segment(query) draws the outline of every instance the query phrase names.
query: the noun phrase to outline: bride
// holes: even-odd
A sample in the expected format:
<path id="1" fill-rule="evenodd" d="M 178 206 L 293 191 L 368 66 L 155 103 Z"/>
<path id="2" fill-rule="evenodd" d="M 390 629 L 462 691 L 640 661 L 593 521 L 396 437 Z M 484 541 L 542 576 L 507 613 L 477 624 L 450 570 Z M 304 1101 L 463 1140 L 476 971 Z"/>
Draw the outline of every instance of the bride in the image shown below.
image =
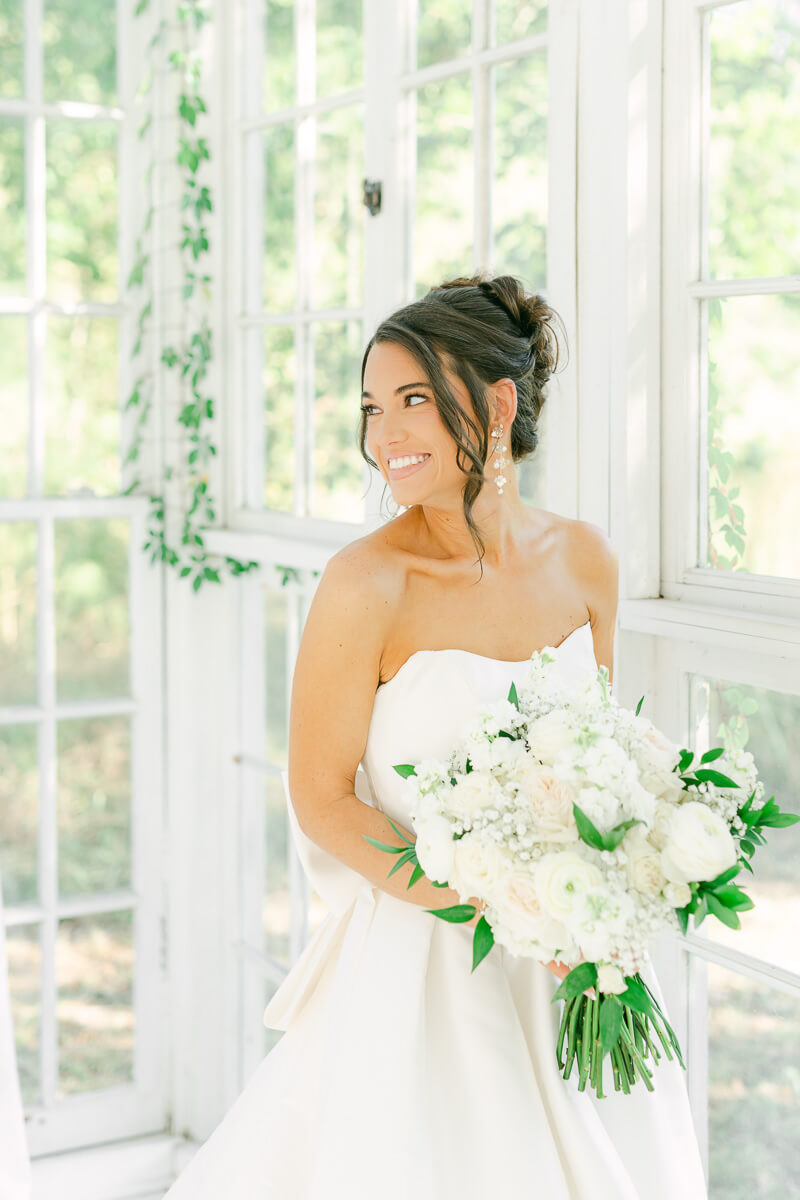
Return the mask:
<path id="1" fill-rule="evenodd" d="M 450 924 L 425 911 L 461 902 L 458 893 L 422 877 L 409 889 L 412 863 L 388 875 L 390 857 L 367 839 L 402 845 L 387 817 L 414 838 L 407 802 L 393 763 L 446 755 L 459 730 L 485 702 L 502 697 L 534 651 L 553 646 L 559 670 L 569 677 L 605 664 L 612 678 L 618 583 L 618 556 L 598 526 L 530 507 L 521 501 L 513 466 L 535 451 L 545 387 L 558 362 L 553 310 L 511 276 L 452 279 L 383 320 L 367 347 L 362 364 L 361 453 L 382 475 L 405 512 L 332 556 L 319 582 L 305 625 L 293 676 L 289 746 L 289 816 L 301 861 L 331 911 L 266 1008 L 265 1024 L 285 1031 L 217 1127 L 166 1194 L 170 1200 L 411 1200 L 528 1200 L 533 1193 L 554 1200 L 701 1200 L 707 1193 L 682 1067 L 664 1056 L 654 1069 L 652 1093 L 641 1083 L 628 1096 L 608 1086 L 602 1100 L 560 1076 L 554 1049 L 560 1014 L 550 999 L 569 967 L 556 961 L 544 965 L 496 946 L 472 974 L 472 930 L 481 913 L 464 925 Z M 650 961 L 641 973 L 670 1017 Z"/>

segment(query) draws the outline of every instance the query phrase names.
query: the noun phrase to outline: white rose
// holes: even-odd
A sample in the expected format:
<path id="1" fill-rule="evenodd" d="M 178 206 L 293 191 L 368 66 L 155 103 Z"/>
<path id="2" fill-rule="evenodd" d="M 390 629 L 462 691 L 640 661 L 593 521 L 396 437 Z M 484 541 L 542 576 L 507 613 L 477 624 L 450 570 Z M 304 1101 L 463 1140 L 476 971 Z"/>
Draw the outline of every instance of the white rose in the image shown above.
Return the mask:
<path id="1" fill-rule="evenodd" d="M 663 891 L 664 897 L 670 905 L 676 908 L 681 908 L 688 904 L 692 895 L 691 890 L 688 884 L 681 883 L 667 882 L 664 886 Z"/>
<path id="2" fill-rule="evenodd" d="M 661 865 L 659 852 L 652 846 L 643 832 L 641 826 L 634 826 L 627 833 L 624 840 L 624 847 L 627 858 L 625 865 L 627 876 L 634 888 L 648 896 L 658 896 L 665 882 Z"/>
<path id="3" fill-rule="evenodd" d="M 648 835 L 650 841 L 657 850 L 662 850 L 667 842 L 669 828 L 673 814 L 676 810 L 676 804 L 666 800 L 662 797 L 656 800 L 654 819 Z"/>
<path id="4" fill-rule="evenodd" d="M 564 709 L 554 709 L 530 723 L 528 730 L 528 742 L 535 756 L 547 764 L 553 764 L 560 753 L 574 742 L 574 734 L 569 715 Z"/>
<path id="5" fill-rule="evenodd" d="M 537 943 L 540 951 L 547 952 L 547 962 L 558 952 L 562 951 L 571 941 L 565 926 L 542 909 L 532 876 L 524 871 L 511 870 L 500 879 L 492 897 L 492 906 L 499 924 L 506 928 L 515 941 L 530 939 Z"/>
<path id="6" fill-rule="evenodd" d="M 491 899 L 497 883 L 508 872 L 510 861 L 496 844 L 485 840 L 478 835 L 468 833 L 461 837 L 453 840 L 453 865 L 449 882 L 461 897 L 475 896 Z"/>
<path id="7" fill-rule="evenodd" d="M 619 994 L 627 989 L 627 981 L 621 970 L 616 966 L 608 964 L 603 964 L 598 967 L 598 974 L 597 987 L 600 992 L 612 993 Z"/>
<path id="8" fill-rule="evenodd" d="M 442 815 L 431 814 L 421 823 L 415 846 L 418 860 L 428 878 L 437 882 L 449 882 L 453 868 L 455 843 L 450 821 Z"/>
<path id="9" fill-rule="evenodd" d="M 607 832 L 618 822 L 619 812 L 619 804 L 616 796 L 608 789 L 591 786 L 580 789 L 577 801 L 578 806 L 592 822 L 601 833 Z"/>
<path id="10" fill-rule="evenodd" d="M 676 883 L 710 880 L 737 862 L 736 845 L 725 821 L 701 801 L 689 801 L 675 808 L 669 827 L 667 842 L 661 853 L 662 870 L 667 879 Z"/>
<path id="11" fill-rule="evenodd" d="M 572 794 L 568 785 L 545 767 L 540 766 L 528 758 L 525 770 L 518 773 L 517 778 L 519 786 L 519 804 L 527 800 L 536 826 L 534 836 L 548 841 L 561 842 L 575 841 L 580 836 L 574 819 Z"/>
<path id="12" fill-rule="evenodd" d="M 533 874 L 536 891 L 543 909 L 558 920 L 566 920 L 572 913 L 577 898 L 585 891 L 602 883 L 603 877 L 599 868 L 573 851 L 549 852 L 536 863 Z"/>
<path id="13" fill-rule="evenodd" d="M 489 807 L 503 797 L 502 793 L 493 779 L 478 771 L 472 771 L 457 780 L 444 795 L 447 811 L 460 818 L 471 818 L 482 808 Z"/>

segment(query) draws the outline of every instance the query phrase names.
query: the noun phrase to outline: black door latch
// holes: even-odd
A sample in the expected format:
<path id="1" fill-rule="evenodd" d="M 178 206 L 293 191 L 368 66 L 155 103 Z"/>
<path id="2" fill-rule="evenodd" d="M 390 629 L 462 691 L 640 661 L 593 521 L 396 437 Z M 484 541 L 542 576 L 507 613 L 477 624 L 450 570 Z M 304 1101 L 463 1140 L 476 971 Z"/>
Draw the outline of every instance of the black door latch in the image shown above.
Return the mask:
<path id="1" fill-rule="evenodd" d="M 380 212 L 381 206 L 381 181 L 363 178 L 363 186 L 362 201 L 372 216 Z"/>

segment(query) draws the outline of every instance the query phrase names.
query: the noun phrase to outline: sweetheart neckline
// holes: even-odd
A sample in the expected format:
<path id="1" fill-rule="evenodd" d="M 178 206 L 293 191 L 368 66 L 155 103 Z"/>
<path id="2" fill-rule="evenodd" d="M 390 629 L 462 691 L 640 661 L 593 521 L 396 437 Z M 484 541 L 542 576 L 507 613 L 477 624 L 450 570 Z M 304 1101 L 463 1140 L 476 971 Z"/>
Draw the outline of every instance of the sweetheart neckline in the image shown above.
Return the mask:
<path id="1" fill-rule="evenodd" d="M 453 647 L 449 648 L 421 649 L 413 652 L 404 662 L 391 678 L 379 684 L 376 689 L 376 695 L 397 679 L 406 666 L 414 659 L 422 655 L 451 654 L 461 654 L 491 662 L 517 666 L 527 664 L 531 659 L 534 653 L 540 653 L 545 649 L 560 650 L 573 637 L 581 630 L 589 628 L 592 623 L 588 620 L 573 630 L 555 646 L 545 646 L 531 652 L 529 656 L 521 660 L 513 660 L 499 659 L 468 650 Z"/>

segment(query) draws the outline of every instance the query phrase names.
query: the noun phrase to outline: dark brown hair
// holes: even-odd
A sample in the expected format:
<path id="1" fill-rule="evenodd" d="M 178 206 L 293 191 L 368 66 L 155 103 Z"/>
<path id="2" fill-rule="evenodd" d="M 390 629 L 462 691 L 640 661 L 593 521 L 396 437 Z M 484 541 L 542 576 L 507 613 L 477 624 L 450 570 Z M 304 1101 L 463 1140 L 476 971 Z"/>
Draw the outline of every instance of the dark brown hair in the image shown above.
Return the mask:
<path id="1" fill-rule="evenodd" d="M 486 399 L 487 385 L 505 377 L 514 380 L 517 392 L 517 411 L 508 435 L 511 458 L 515 464 L 533 455 L 538 443 L 538 420 L 545 400 L 544 389 L 557 364 L 559 347 L 552 326 L 556 313 L 538 292 L 528 296 L 520 280 L 512 275 L 491 276 L 484 272 L 472 277 L 453 278 L 430 290 L 425 296 L 402 307 L 380 323 L 364 352 L 361 371 L 362 391 L 368 352 L 377 342 L 391 342 L 405 346 L 428 375 L 441 419 L 457 446 L 456 462 L 466 476 L 463 497 L 465 519 L 481 560 L 486 549 L 472 515 L 473 506 L 487 478 L 483 470 L 488 454 L 490 408 Z M 441 363 L 462 380 L 469 393 L 478 424 L 467 413 L 449 387 Z M 378 470 L 378 465 L 366 451 L 367 416 L 362 412 L 359 431 L 359 446 L 363 459 Z"/>

